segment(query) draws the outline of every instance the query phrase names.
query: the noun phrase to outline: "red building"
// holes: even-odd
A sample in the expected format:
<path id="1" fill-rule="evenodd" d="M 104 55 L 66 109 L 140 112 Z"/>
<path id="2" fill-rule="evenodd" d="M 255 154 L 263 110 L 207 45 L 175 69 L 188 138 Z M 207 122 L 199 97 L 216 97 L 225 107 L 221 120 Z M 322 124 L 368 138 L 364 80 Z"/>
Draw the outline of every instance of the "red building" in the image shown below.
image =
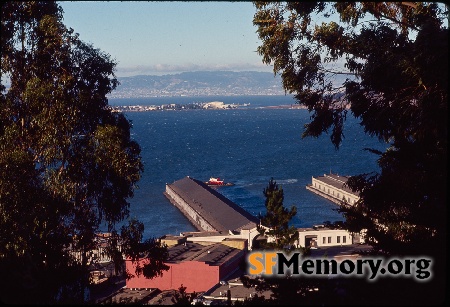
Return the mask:
<path id="1" fill-rule="evenodd" d="M 176 290 L 182 285 L 187 288 L 186 292 L 202 292 L 211 288 L 232 273 L 238 269 L 240 263 L 245 260 L 246 250 L 246 241 L 242 240 L 238 241 L 226 241 L 205 245 L 197 243 L 185 242 L 169 248 L 169 257 L 166 263 L 170 268 L 168 271 L 164 271 L 162 276 L 147 280 L 144 276 L 134 277 L 126 282 L 126 288 L 157 288 L 161 290 Z M 125 269 L 134 275 L 135 267 L 132 262 L 127 260 Z"/>

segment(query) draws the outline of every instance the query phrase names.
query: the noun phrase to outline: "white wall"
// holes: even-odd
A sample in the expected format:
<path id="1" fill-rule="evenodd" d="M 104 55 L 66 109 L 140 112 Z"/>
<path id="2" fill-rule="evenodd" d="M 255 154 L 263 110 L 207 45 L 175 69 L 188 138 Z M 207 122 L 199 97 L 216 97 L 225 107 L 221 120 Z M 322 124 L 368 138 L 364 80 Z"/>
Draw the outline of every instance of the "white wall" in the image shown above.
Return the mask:
<path id="1" fill-rule="evenodd" d="M 344 196 L 347 202 L 351 205 L 353 205 L 358 199 L 359 201 L 359 197 L 353 194 L 347 192 L 325 183 L 313 177 L 312 178 L 312 183 L 311 188 L 312 188 L 316 189 L 325 194 L 337 199 L 337 200 L 342 201 Z"/>
<path id="2" fill-rule="evenodd" d="M 306 248 L 306 236 L 317 236 L 316 240 L 317 244 L 317 247 L 334 246 L 352 245 L 352 235 L 348 231 L 340 229 L 319 229 L 315 230 L 313 229 L 304 231 L 299 230 L 299 245 Z"/>

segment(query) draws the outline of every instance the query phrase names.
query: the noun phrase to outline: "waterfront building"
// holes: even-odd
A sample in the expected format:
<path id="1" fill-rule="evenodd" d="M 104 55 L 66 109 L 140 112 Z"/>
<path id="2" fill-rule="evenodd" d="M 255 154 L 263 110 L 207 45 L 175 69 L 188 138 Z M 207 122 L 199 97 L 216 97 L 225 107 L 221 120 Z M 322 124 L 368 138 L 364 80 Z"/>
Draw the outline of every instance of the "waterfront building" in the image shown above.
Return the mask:
<path id="1" fill-rule="evenodd" d="M 335 203 L 341 205 L 352 205 L 359 200 L 359 195 L 347 187 L 346 184 L 350 176 L 342 176 L 335 174 L 329 173 L 331 174 L 325 174 L 322 176 L 312 177 L 312 183 L 307 185 L 306 189 Z"/>
<path id="2" fill-rule="evenodd" d="M 208 232 L 208 240 L 218 242 L 226 237 L 235 238 L 240 238 L 248 240 L 249 249 L 251 249 L 254 240 L 259 234 L 257 230 L 257 218 L 203 182 L 187 176 L 170 184 L 166 184 L 166 189 L 164 194 L 172 204 L 176 206 L 202 234 L 203 238 Z M 211 238 L 213 233 L 217 238 Z"/>
<path id="3" fill-rule="evenodd" d="M 146 278 L 142 275 L 133 277 L 126 281 L 126 288 L 157 288 L 162 291 L 167 290 L 177 290 L 182 284 L 189 293 L 194 292 L 203 292 L 208 290 L 218 284 L 239 269 L 239 264 L 244 261 L 247 249 L 247 244 L 246 240 L 225 240 L 219 243 L 201 242 L 189 242 L 185 239 L 180 238 L 179 243 L 168 248 L 169 256 L 165 264 L 170 267 L 168 271 L 164 271 L 162 275 L 151 279 Z M 126 270 L 134 274 L 136 266 L 128 259 L 126 261 Z M 168 240 L 174 243 L 173 238 L 168 237 Z M 145 260 L 141 260 L 143 264 Z"/>

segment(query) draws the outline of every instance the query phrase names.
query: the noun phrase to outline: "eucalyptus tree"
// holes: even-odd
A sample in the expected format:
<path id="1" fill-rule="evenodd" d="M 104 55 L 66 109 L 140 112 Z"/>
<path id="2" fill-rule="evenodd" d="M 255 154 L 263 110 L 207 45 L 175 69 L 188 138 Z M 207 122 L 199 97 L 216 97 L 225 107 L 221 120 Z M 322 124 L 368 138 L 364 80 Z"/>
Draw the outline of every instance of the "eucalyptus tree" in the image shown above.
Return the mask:
<path id="1" fill-rule="evenodd" d="M 444 292 L 443 273 L 446 267 L 446 228 L 448 109 L 448 7 L 441 3 L 419 2 L 254 2 L 257 10 L 253 20 L 262 43 L 257 49 L 264 63 L 273 65 L 273 73 L 281 75 L 284 88 L 311 112 L 311 121 L 304 126 L 303 137 L 317 137 L 323 133 L 329 133 L 332 144 L 338 149 L 345 136 L 345 120 L 350 113 L 357 118 L 366 133 L 387 143 L 385 152 L 368 149 L 379 156 L 378 162 L 380 170 L 365 174 L 357 174 L 348 181 L 349 187 L 360 195 L 360 200 L 353 206 L 341 209 L 346 218 L 346 227 L 351 231 L 366 230 L 366 240 L 381 254 L 401 256 L 427 255 L 433 258 L 433 282 L 425 285 L 430 292 L 427 296 L 419 291 L 406 291 L 410 296 L 410 302 L 421 303 L 429 299 L 441 299 Z M 374 303 L 384 297 L 374 295 Z M 386 291 L 396 291 L 391 287 Z"/>
<path id="2" fill-rule="evenodd" d="M 0 154 L 0 263 L 2 274 L 1 290 L 3 299 L 8 299 L 14 302 L 51 302 L 57 300 L 81 300 L 88 262 L 88 253 L 94 246 L 94 236 L 103 225 L 113 232 L 117 224 L 129 216 L 129 199 L 132 195 L 143 170 L 140 154 L 140 146 L 130 138 L 131 124 L 122 113 L 112 112 L 108 105 L 107 95 L 119 85 L 114 73 L 116 62 L 107 54 L 80 40 L 78 34 L 63 25 L 63 9 L 55 2 L 28 1 L 24 2 L 9 1 L 2 4 L 1 15 Z M 79 251 L 81 255 L 81 264 L 75 263 L 70 250 Z M 79 294 L 78 298 L 71 298 L 71 293 Z M 29 296 L 20 294 L 25 288 Z M 147 272 L 150 277 L 156 272 Z"/>

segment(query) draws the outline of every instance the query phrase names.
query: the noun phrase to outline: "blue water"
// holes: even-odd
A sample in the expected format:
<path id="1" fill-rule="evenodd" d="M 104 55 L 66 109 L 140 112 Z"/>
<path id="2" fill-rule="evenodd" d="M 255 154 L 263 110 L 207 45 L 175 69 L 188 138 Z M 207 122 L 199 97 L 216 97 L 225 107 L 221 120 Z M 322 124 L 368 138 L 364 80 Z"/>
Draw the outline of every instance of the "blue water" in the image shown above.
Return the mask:
<path id="1" fill-rule="evenodd" d="M 143 162 L 145 169 L 134 196 L 131 200 L 130 216 L 138 218 L 145 226 L 144 238 L 157 237 L 166 234 L 178 234 L 183 231 L 196 230 L 189 222 L 164 196 L 165 185 L 188 176 L 204 181 L 212 177 L 219 177 L 236 185 L 227 187 L 217 187 L 218 191 L 254 215 L 265 212 L 263 191 L 271 177 L 284 189 L 284 204 L 287 208 L 295 204 L 298 212 L 291 224 L 298 227 L 307 227 L 327 221 L 344 220 L 336 210 L 336 205 L 306 190 L 305 186 L 311 182 L 311 177 L 331 172 L 341 175 L 352 175 L 379 170 L 376 162 L 377 156 L 362 149 L 368 147 L 383 150 L 388 146 L 375 139 L 365 135 L 357 120 L 349 116 L 344 130 L 345 140 L 337 152 L 326 134 L 318 138 L 301 138 L 303 127 L 310 120 L 308 110 L 280 109 L 265 109 L 260 106 L 294 104 L 292 96 L 243 96 L 239 97 L 189 97 L 142 99 L 110 99 L 110 105 L 156 105 L 160 104 L 220 101 L 227 103 L 250 103 L 250 107 L 230 110 L 199 110 L 132 112 L 124 113 L 133 123 L 132 137 L 141 145 Z"/>

